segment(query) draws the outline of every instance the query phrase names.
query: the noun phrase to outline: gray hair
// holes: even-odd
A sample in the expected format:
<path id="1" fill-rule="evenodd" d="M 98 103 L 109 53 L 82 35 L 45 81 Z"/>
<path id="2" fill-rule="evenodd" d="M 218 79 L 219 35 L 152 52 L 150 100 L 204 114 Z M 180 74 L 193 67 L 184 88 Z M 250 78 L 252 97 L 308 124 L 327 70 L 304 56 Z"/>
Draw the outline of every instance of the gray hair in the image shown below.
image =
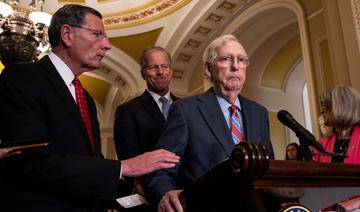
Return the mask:
<path id="1" fill-rule="evenodd" d="M 228 35 L 223 35 L 217 38 L 210 43 L 206 48 L 203 55 L 203 61 L 207 68 L 209 68 L 213 63 L 215 59 L 218 55 L 217 50 L 227 42 L 230 41 L 234 41 L 240 43 L 238 39 L 234 36 L 230 34 L 226 34 Z"/>
<path id="2" fill-rule="evenodd" d="M 346 128 L 350 127 L 354 125 L 359 124 L 360 118 L 360 93 L 356 90 L 350 86 L 346 85 L 340 85 L 335 87 L 335 88 L 331 90 L 327 90 L 322 93 L 320 97 L 321 105 L 327 109 L 331 109 L 334 117 L 335 127 Z"/>
<path id="3" fill-rule="evenodd" d="M 153 52 L 159 51 L 164 52 L 167 54 L 169 62 L 170 68 L 171 66 L 171 57 L 169 53 L 163 48 L 159 46 L 153 46 L 145 49 L 141 54 L 140 59 L 140 63 L 141 71 L 145 71 L 147 66 L 148 66 L 147 55 Z"/>

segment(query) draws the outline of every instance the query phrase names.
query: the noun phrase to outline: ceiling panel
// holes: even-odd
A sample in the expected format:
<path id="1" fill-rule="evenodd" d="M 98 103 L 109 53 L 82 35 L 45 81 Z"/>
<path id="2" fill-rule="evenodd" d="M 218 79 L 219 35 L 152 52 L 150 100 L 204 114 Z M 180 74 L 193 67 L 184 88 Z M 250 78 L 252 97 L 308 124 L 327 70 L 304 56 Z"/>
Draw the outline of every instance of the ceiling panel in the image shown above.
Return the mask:
<path id="1" fill-rule="evenodd" d="M 137 62 L 139 61 L 139 58 L 143 50 L 148 47 L 155 45 L 156 42 L 163 28 L 159 28 L 159 29 L 154 30 L 143 33 L 127 36 L 118 37 L 114 38 L 109 38 L 111 44 L 115 47 L 121 50 L 127 54 L 131 57 Z"/>

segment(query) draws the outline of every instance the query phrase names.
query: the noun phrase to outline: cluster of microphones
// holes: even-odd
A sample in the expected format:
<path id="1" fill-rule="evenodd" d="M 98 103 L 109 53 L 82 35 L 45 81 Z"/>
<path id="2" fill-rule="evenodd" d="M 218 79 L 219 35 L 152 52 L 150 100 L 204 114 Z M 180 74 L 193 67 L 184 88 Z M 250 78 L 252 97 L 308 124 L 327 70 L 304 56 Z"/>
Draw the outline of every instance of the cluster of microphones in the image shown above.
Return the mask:
<path id="1" fill-rule="evenodd" d="M 323 155 L 334 156 L 339 156 L 346 157 L 346 155 L 336 153 L 332 153 L 326 152 L 324 148 L 319 144 L 313 134 L 311 133 L 298 123 L 293 117 L 290 113 L 285 110 L 281 110 L 277 113 L 277 117 L 280 122 L 291 129 L 296 135 L 299 139 L 300 145 L 307 149 L 310 145 L 311 146 L 317 150 L 317 151 Z M 310 159 L 305 157 L 305 159 L 309 160 Z"/>

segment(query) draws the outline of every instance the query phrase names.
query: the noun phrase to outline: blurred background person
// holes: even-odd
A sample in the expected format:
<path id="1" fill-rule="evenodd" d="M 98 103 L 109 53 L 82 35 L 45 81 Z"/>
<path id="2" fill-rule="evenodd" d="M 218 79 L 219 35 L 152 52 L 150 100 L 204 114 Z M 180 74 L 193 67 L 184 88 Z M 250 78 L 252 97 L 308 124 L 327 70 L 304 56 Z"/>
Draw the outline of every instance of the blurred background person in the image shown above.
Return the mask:
<path id="1" fill-rule="evenodd" d="M 318 121 L 320 128 L 322 136 L 322 137 L 326 137 L 330 136 L 333 132 L 334 130 L 333 126 L 329 126 L 325 125 L 325 120 L 323 112 L 321 112 L 323 113 L 319 116 Z"/>
<path id="2" fill-rule="evenodd" d="M 322 93 L 320 97 L 321 104 L 324 121 L 325 126 L 334 126 L 334 131 L 330 136 L 320 138 L 319 142 L 327 152 L 332 152 L 346 155 L 349 157 L 337 156 L 328 156 L 320 155 L 316 150 L 314 153 L 313 160 L 318 162 L 333 163 L 360 164 L 360 128 L 359 124 L 360 118 L 360 93 L 351 87 L 346 85 L 340 85 L 331 90 L 327 90 Z M 335 206 L 338 211 L 351 211 L 360 208 L 360 196 L 351 198 L 350 200 L 345 200 L 339 203 Z"/>
<path id="3" fill-rule="evenodd" d="M 171 93 L 169 86 L 172 76 L 173 71 L 171 65 L 171 56 L 164 48 L 157 46 L 153 46 L 144 50 L 140 57 L 141 74 L 147 85 L 147 89 L 140 95 L 118 106 L 115 114 L 114 131 L 114 139 L 118 160 L 124 160 L 142 154 L 153 149 L 160 135 L 160 133 L 166 121 L 169 105 L 178 98 Z M 134 186 L 136 193 L 144 195 L 141 183 L 141 178 L 132 178 L 127 180 L 134 181 Z M 128 211 L 144 211 L 146 207 L 144 204 L 127 210 Z"/>
<path id="4" fill-rule="evenodd" d="M 301 153 L 300 146 L 296 143 L 289 143 L 286 148 L 286 153 L 285 160 L 301 160 L 299 161 L 303 160 L 303 157 Z"/>

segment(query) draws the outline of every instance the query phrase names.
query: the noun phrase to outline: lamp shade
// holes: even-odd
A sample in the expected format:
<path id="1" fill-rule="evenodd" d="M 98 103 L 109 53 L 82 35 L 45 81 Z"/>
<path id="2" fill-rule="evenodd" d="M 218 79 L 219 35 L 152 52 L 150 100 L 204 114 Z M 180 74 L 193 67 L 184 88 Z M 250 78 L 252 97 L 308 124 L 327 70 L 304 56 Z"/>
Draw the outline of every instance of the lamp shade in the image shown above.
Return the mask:
<path id="1" fill-rule="evenodd" d="M 39 11 L 34 11 L 29 14 L 29 18 L 34 24 L 41 23 L 47 25 L 45 26 L 49 26 L 51 21 L 52 16 L 48 13 Z"/>
<path id="2" fill-rule="evenodd" d="M 0 2 L 0 13 L 2 17 L 6 17 L 13 13 L 13 10 L 11 6 L 3 2 Z"/>

